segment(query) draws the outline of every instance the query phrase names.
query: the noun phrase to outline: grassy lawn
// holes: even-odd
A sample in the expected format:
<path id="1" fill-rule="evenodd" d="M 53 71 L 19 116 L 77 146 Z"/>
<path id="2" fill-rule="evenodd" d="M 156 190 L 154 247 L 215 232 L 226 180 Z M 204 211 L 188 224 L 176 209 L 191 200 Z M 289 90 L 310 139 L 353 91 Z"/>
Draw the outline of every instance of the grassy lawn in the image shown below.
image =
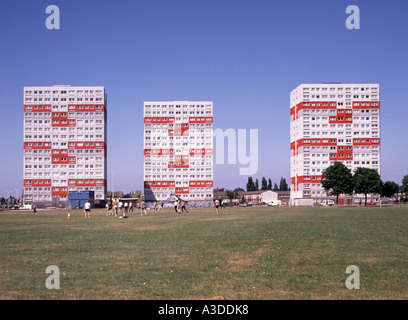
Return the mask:
<path id="1" fill-rule="evenodd" d="M 9 211 L 0 213 L 0 299 L 240 299 L 404 299 L 408 299 L 408 236 L 408 205 L 364 208 L 290 208 L 260 207 L 223 209 L 218 217 L 213 209 L 193 209 L 191 213 L 178 215 L 171 209 L 145 216 L 130 212 L 128 220 L 105 215 L 103 210 L 92 209 L 92 219 L 84 219 L 83 210 L 71 210 L 71 219 L 67 219 L 67 211 L 40 211 L 37 216 L 28 211 Z M 360 290 L 348 290 L 344 284 L 348 276 L 345 272 L 348 265 L 357 265 L 360 271 Z M 49 290 L 44 286 L 48 275 L 45 271 L 50 264 L 60 268 L 60 290 Z"/>

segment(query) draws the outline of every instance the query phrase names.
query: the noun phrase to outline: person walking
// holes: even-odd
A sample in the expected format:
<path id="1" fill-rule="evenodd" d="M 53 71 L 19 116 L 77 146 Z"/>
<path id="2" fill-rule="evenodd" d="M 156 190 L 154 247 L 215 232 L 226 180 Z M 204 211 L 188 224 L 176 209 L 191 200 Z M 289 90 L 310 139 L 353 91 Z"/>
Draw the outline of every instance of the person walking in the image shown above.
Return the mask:
<path id="1" fill-rule="evenodd" d="M 118 205 L 119 213 L 119 214 L 123 213 L 123 203 L 120 199 Z"/>
<path id="2" fill-rule="evenodd" d="M 88 199 L 84 206 L 85 219 L 86 218 L 90 218 L 90 215 L 91 205 Z"/>
<path id="3" fill-rule="evenodd" d="M 143 215 L 143 211 L 146 216 L 147 213 L 146 208 L 146 204 L 143 200 L 141 204 L 141 208 L 142 214 L 140 215 Z"/>
<path id="4" fill-rule="evenodd" d="M 219 214 L 219 210 L 220 202 L 217 198 L 214 202 L 216 209 L 217 216 Z"/>
<path id="5" fill-rule="evenodd" d="M 123 217 L 126 217 L 126 215 L 128 211 L 128 202 L 124 202 L 123 207 Z"/>
<path id="6" fill-rule="evenodd" d="M 174 208 L 176 213 L 179 213 L 178 208 L 178 202 L 176 199 L 174 202 Z"/>
<path id="7" fill-rule="evenodd" d="M 118 202 L 116 198 L 113 203 L 113 207 L 115 215 L 116 216 L 117 216 L 118 204 Z"/>
<path id="8" fill-rule="evenodd" d="M 185 201 L 182 201 L 181 204 L 182 204 L 181 211 L 184 212 L 184 210 L 188 213 L 189 213 L 186 208 L 185 205 Z"/>
<path id="9" fill-rule="evenodd" d="M 37 214 L 37 210 L 35 209 L 37 209 L 36 204 L 33 204 L 33 214 Z"/>

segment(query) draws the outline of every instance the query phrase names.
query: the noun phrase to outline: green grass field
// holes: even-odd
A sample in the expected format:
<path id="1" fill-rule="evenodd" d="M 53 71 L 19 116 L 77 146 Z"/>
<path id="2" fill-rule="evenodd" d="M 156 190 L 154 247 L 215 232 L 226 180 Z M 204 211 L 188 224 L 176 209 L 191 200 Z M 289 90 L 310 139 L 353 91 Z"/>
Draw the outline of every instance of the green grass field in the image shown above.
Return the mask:
<path id="1" fill-rule="evenodd" d="M 213 209 L 193 209 L 191 213 L 178 215 L 171 209 L 145 216 L 130 212 L 128 220 L 106 215 L 103 209 L 92 209 L 91 219 L 84 219 L 83 210 L 71 210 L 71 219 L 67 219 L 67 210 L 41 211 L 36 216 L 30 211 L 9 211 L 0 213 L 0 299 L 147 299 L 151 300 L 170 299 L 258 299 L 262 300 L 283 299 L 408 299 L 408 206 L 356 208 L 259 207 L 222 209 L 218 217 Z M 346 267 L 354 264 L 360 269 L 360 290 L 346 289 Z M 60 290 L 48 290 L 45 285 L 47 277 L 46 267 L 55 264 L 60 270 Z"/>

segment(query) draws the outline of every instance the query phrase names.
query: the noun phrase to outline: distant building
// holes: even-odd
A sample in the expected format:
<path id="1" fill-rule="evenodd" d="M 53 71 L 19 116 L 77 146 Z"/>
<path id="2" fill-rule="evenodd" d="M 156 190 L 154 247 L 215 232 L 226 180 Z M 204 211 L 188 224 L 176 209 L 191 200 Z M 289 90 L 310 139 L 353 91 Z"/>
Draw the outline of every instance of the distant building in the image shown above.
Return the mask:
<path id="1" fill-rule="evenodd" d="M 265 190 L 262 190 L 258 191 L 250 191 L 245 192 L 241 195 L 241 199 L 243 194 L 245 202 L 264 203 L 268 203 L 275 200 L 280 200 L 280 201 L 288 203 L 288 202 L 290 195 L 290 191 L 281 191 Z"/>
<path id="2" fill-rule="evenodd" d="M 144 201 L 168 201 L 176 195 L 187 201 L 212 201 L 213 197 L 213 103 L 209 101 L 164 101 L 159 102 L 144 102 Z"/>
<path id="3" fill-rule="evenodd" d="M 24 204 L 59 202 L 67 202 L 69 192 L 78 191 L 94 191 L 96 201 L 100 202 L 106 199 L 106 163 L 107 159 L 106 148 L 106 117 L 107 97 L 104 87 L 98 86 L 75 87 L 67 85 L 59 86 L 55 85 L 44 87 L 24 87 L 24 165 L 23 169 L 24 189 Z"/>
<path id="4" fill-rule="evenodd" d="M 270 190 L 248 191 L 241 191 L 237 192 L 235 197 L 233 199 L 229 199 L 226 191 L 218 191 L 214 191 L 214 198 L 221 199 L 226 203 L 231 202 L 229 201 L 240 203 L 243 199 L 245 203 L 267 204 L 268 202 L 280 200 L 283 203 L 289 203 L 290 195 L 290 191 L 276 191 Z"/>
<path id="5" fill-rule="evenodd" d="M 290 167 L 291 177 L 290 184 L 292 204 L 317 204 L 328 197 L 321 184 L 322 172 L 336 161 L 341 162 L 353 172 L 357 167 L 365 167 L 375 169 L 380 173 L 380 91 L 379 84 L 355 84 L 325 83 L 323 84 L 301 84 L 290 93 Z M 340 200 L 340 204 L 353 204 L 353 199 L 345 197 Z"/>

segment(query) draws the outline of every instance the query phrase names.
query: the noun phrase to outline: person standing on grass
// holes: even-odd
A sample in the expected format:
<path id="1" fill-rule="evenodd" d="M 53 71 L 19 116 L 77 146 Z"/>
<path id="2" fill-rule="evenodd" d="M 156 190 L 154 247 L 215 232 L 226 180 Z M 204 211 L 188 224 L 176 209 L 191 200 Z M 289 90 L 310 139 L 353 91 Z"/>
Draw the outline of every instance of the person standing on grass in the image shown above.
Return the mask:
<path id="1" fill-rule="evenodd" d="M 122 211 L 123 209 L 123 205 L 122 201 L 119 200 L 118 206 L 119 210 L 119 214 L 120 214 L 124 211 Z"/>
<path id="2" fill-rule="evenodd" d="M 35 204 L 33 206 L 33 214 L 37 214 L 37 210 L 35 209 L 37 208 Z"/>
<path id="3" fill-rule="evenodd" d="M 112 203 L 110 200 L 108 203 L 108 215 L 112 215 Z"/>
<path id="4" fill-rule="evenodd" d="M 133 212 L 133 204 L 131 200 L 129 203 L 129 213 L 132 212 Z"/>
<path id="5" fill-rule="evenodd" d="M 143 201 L 142 200 L 141 207 L 141 213 L 142 211 L 141 215 L 143 215 L 143 211 L 145 215 L 147 214 L 146 207 L 146 203 Z"/>
<path id="6" fill-rule="evenodd" d="M 116 198 L 113 203 L 113 205 L 115 216 L 117 216 L 117 214 L 118 202 Z"/>
<path id="7" fill-rule="evenodd" d="M 174 202 L 174 208 L 176 213 L 179 213 L 178 208 L 178 202 L 176 199 Z"/>
<path id="8" fill-rule="evenodd" d="M 90 213 L 91 205 L 88 199 L 84 206 L 85 219 L 86 218 L 90 218 Z"/>
<path id="9" fill-rule="evenodd" d="M 185 205 L 185 201 L 181 201 L 183 202 L 180 204 L 182 204 L 181 211 L 184 212 L 184 209 L 188 214 L 188 210 L 187 212 Z"/>
<path id="10" fill-rule="evenodd" d="M 125 202 L 124 201 L 122 208 L 122 213 L 125 217 L 127 210 L 127 208 L 125 204 L 127 203 Z"/>
<path id="11" fill-rule="evenodd" d="M 123 211 L 122 218 L 127 218 L 126 213 L 127 215 L 127 202 L 124 202 L 123 207 Z"/>
<path id="12" fill-rule="evenodd" d="M 216 209 L 217 216 L 219 214 L 219 210 L 220 202 L 217 198 L 214 202 Z"/>

